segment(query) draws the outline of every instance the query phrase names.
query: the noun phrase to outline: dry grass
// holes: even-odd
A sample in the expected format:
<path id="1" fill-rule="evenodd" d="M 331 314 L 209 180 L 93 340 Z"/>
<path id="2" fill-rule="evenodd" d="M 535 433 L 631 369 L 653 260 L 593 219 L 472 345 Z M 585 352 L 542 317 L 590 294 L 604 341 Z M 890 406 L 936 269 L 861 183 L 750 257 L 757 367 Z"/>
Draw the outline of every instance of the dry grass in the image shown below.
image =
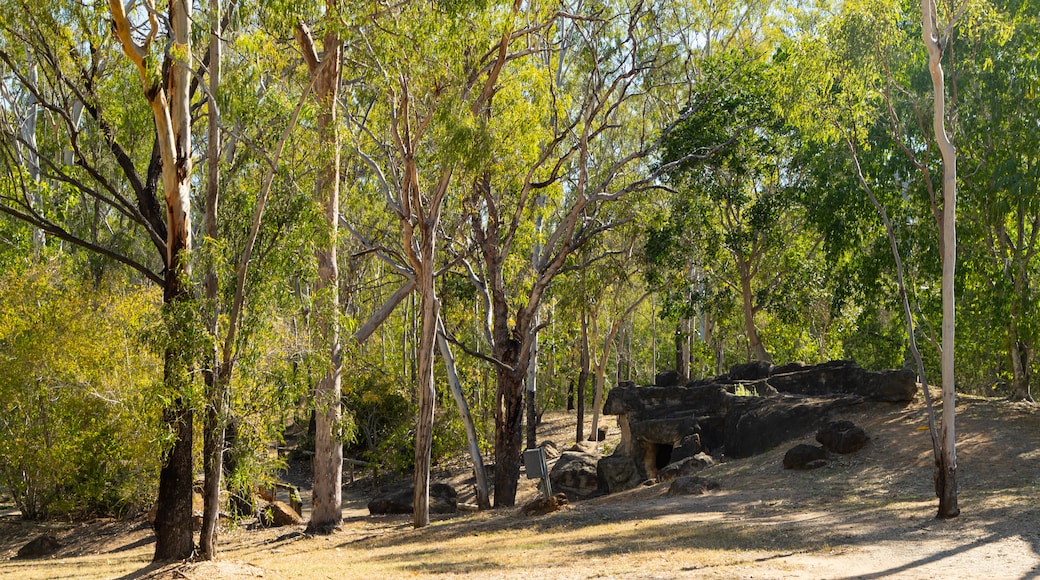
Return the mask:
<path id="1" fill-rule="evenodd" d="M 860 453 L 836 458 L 827 468 L 809 472 L 789 472 L 779 466 L 783 452 L 798 441 L 754 458 L 720 464 L 708 472 L 723 488 L 699 497 L 668 497 L 660 485 L 591 500 L 546 516 L 524 517 L 515 509 L 438 518 L 427 528 L 415 531 L 408 516 L 368 517 L 359 508 L 367 498 L 352 495 L 343 530 L 327 537 L 308 537 L 293 529 L 248 531 L 239 528 L 224 535 L 220 562 L 154 568 L 148 565 L 152 547 L 147 529 L 82 528 L 76 549 L 68 548 L 55 559 L 35 562 L 14 560 L 0 563 L 0 577 L 25 578 L 334 578 L 643 578 L 704 577 L 806 578 L 829 577 L 1036 577 L 1040 567 L 1040 536 L 1034 524 L 1040 517 L 1036 499 L 1040 490 L 1040 417 L 1033 407 L 963 397 L 958 413 L 962 516 L 952 521 L 934 520 L 936 504 L 931 487 L 931 450 L 927 432 L 916 430 L 924 422 L 922 406 L 862 406 L 842 414 L 866 428 L 873 441 Z M 548 419 L 543 436 L 563 443 L 573 427 L 566 413 Z M 11 547 L 32 538 L 10 539 L 5 536 L 19 528 L 8 519 L 0 519 L 0 556 L 13 554 Z M 522 481 L 521 501 L 534 496 L 534 482 Z"/>

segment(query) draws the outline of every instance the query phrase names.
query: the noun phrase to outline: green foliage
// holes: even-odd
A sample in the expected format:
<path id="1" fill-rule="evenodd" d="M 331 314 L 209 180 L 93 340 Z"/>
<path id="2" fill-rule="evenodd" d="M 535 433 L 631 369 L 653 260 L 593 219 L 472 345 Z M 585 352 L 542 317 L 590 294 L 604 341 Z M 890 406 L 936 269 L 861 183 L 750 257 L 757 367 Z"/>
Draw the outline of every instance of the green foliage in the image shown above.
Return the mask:
<path id="1" fill-rule="evenodd" d="M 155 293 L 139 290 L 120 291 L 107 288 L 93 288 L 64 275 L 60 267 L 52 263 L 11 270 L 0 278 L 0 449 L 0 483 L 12 495 L 24 518 L 35 519 L 57 512 L 84 512 L 114 515 L 142 505 L 153 491 L 158 467 L 159 415 L 154 386 L 162 368 L 139 341 L 144 321 L 157 310 Z"/>

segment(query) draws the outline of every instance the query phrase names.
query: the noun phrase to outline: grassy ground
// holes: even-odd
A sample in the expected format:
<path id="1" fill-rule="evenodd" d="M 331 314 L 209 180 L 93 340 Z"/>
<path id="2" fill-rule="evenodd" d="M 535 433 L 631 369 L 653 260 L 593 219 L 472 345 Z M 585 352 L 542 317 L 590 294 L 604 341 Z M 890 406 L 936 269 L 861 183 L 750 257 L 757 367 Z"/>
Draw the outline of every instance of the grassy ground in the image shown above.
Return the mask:
<path id="1" fill-rule="evenodd" d="M 369 517 L 364 507 L 368 497 L 362 485 L 348 487 L 344 529 L 328 537 L 308 537 L 298 528 L 263 530 L 232 529 L 223 535 L 219 562 L 150 567 L 152 540 L 147 526 L 123 522 L 95 522 L 65 527 L 69 545 L 53 560 L 0 562 L 0 577 L 23 578 L 362 578 L 669 578 L 681 577 L 758 578 L 1035 578 L 1040 576 L 1040 504 L 1040 416 L 1032 406 L 962 397 L 958 410 L 961 517 L 946 522 L 933 519 L 937 505 L 931 487 L 931 452 L 922 406 L 861 405 L 842 414 L 865 428 L 873 440 L 857 454 L 836 457 L 828 467 L 808 472 L 784 471 L 779 463 L 785 450 L 798 441 L 754 458 L 725 462 L 704 473 L 722 483 L 720 489 L 701 496 L 668 497 L 662 484 L 579 503 L 547 516 L 524 517 L 515 509 L 439 517 L 426 529 L 414 530 L 408 516 Z M 40 529 L 4 517 L 0 521 L 0 556 L 8 556 Z M 562 443 L 573 428 L 571 416 L 558 414 L 548 418 L 543 435 Z M 521 500 L 535 496 L 534 482 L 523 481 Z"/>

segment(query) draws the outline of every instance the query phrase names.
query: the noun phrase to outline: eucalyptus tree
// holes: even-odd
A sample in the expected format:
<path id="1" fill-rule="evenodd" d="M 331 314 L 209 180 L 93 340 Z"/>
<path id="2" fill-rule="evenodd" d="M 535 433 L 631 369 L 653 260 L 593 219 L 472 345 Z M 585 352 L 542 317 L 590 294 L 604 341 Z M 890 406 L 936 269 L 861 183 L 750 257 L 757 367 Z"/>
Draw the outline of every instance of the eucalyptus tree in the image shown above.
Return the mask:
<path id="1" fill-rule="evenodd" d="M 416 345 L 418 406 L 415 441 L 414 524 L 418 528 L 429 524 L 428 496 L 435 400 L 434 363 L 440 306 L 434 283 L 442 266 L 438 264 L 438 246 L 442 239 L 443 217 L 459 207 L 452 199 L 459 181 L 485 160 L 481 152 L 485 130 L 480 117 L 511 55 L 512 43 L 526 34 L 520 25 L 520 2 L 489 7 L 481 3 L 454 3 L 422 2 L 391 7 L 371 16 L 372 21 L 361 26 L 365 85 L 357 87 L 350 100 L 366 106 L 352 120 L 361 136 L 356 153 L 370 166 L 388 210 L 401 227 L 400 260 L 394 265 L 413 281 L 419 296 L 420 336 Z"/>
<path id="2" fill-rule="evenodd" d="M 757 360 L 773 360 L 759 334 L 756 317 L 777 294 L 782 282 L 793 274 L 793 267 L 812 256 L 819 244 L 817 235 L 803 231 L 804 220 L 797 199 L 802 179 L 795 130 L 783 120 L 776 75 L 768 73 L 765 62 L 757 61 L 752 55 L 739 53 L 719 54 L 705 64 L 705 79 L 691 96 L 676 130 L 664 141 L 661 162 L 674 164 L 668 173 L 669 183 L 676 191 L 670 221 L 650 231 L 651 258 L 658 263 L 694 269 L 704 281 L 696 291 L 705 298 L 718 293 L 717 287 L 729 287 L 738 298 L 750 356 Z M 683 263 L 700 253 L 700 259 L 691 264 L 678 264 L 676 253 L 684 255 Z"/>
<path id="3" fill-rule="evenodd" d="M 342 519 L 341 496 L 343 452 L 341 438 L 337 434 L 342 420 L 341 385 L 342 358 L 339 324 L 339 280 L 337 255 L 341 169 L 340 141 L 337 128 L 339 113 L 337 102 L 340 90 L 341 62 L 344 42 L 340 33 L 340 4 L 335 0 L 326 0 L 323 21 L 325 30 L 320 54 L 308 26 L 302 22 L 296 23 L 295 34 L 312 81 L 319 111 L 317 126 L 323 165 L 315 182 L 315 198 L 322 207 L 328 231 L 315 251 L 318 262 L 318 277 L 315 291 L 318 297 L 319 333 L 329 352 L 329 369 L 315 386 L 316 432 L 312 513 L 307 529 L 326 533 L 337 527 Z"/>
<path id="4" fill-rule="evenodd" d="M 594 6 L 578 4 L 541 21 L 536 54 L 523 71 L 528 89 L 511 89 L 508 83 L 489 105 L 487 116 L 498 131 L 524 131 L 527 147 L 518 148 L 506 141 L 492 142 L 494 165 L 473 181 L 469 199 L 471 236 L 478 250 L 469 270 L 487 310 L 489 353 L 483 357 L 494 365 L 496 377 L 495 430 L 495 506 L 513 506 L 519 474 L 525 382 L 541 323 L 537 314 L 556 276 L 577 269 L 574 254 L 605 232 L 630 219 L 612 207 L 654 187 L 666 168 L 650 169 L 650 159 L 670 129 L 662 123 L 662 111 L 676 106 L 674 84 L 664 70 L 678 59 L 674 32 L 660 10 L 664 3 L 639 3 L 632 5 L 610 3 Z M 539 235 L 533 227 L 540 215 L 542 228 Z M 528 257 L 535 246 L 539 249 L 533 261 Z"/>
<path id="5" fill-rule="evenodd" d="M 29 91 L 54 122 L 45 132 L 50 142 L 38 142 L 41 180 L 30 182 L 14 176 L 21 186 L 5 192 L 0 212 L 27 222 L 45 234 L 127 265 L 142 277 L 161 286 L 171 315 L 184 295 L 191 238 L 189 198 L 191 165 L 187 67 L 192 65 L 186 6 L 173 4 L 166 19 L 153 12 L 139 35 L 132 31 L 122 3 L 112 2 L 108 11 L 94 5 L 40 6 L 25 2 L 11 2 L 4 5 L 3 46 L 0 57 L 18 85 Z M 161 469 L 155 559 L 160 560 L 189 556 L 194 549 L 191 526 L 191 484 L 192 412 L 184 396 L 189 356 L 186 347 L 171 345 L 166 352 L 166 381 L 171 403 L 163 413 L 174 441 Z M 137 66 L 137 73 L 128 78 L 116 52 L 121 47 Z M 180 58 L 176 63 L 160 48 L 168 35 Z M 130 91 L 143 93 L 139 108 L 122 98 Z M 33 148 L 32 140 L 8 133 L 20 147 Z M 42 154 L 53 144 L 72 155 Z M 83 229 L 75 222 L 86 215 L 96 227 Z M 114 20 L 118 41 L 110 43 L 110 20 Z M 168 210 L 162 211 L 156 194 L 163 190 Z M 143 238 L 155 253 L 139 245 Z M 32 67 L 38 67 L 38 75 L 29 74 Z"/>

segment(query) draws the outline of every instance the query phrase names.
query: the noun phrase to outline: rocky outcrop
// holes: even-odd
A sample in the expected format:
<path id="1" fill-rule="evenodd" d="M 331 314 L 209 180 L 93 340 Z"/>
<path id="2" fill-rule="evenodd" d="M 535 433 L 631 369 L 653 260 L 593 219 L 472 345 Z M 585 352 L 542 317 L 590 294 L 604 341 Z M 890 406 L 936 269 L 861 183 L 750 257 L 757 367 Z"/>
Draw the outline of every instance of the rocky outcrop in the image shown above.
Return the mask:
<path id="1" fill-rule="evenodd" d="M 764 452 L 792 439 L 812 433 L 837 409 L 866 401 L 907 402 L 913 399 L 917 389 L 914 373 L 904 370 L 869 372 L 850 361 L 834 361 L 810 367 L 798 362 L 777 367 L 765 361 L 732 366 L 728 374 L 678 385 L 675 373 L 662 373 L 657 376 L 662 384 L 646 386 L 623 383 L 609 392 L 603 411 L 604 415 L 616 415 L 622 432 L 621 441 L 612 456 L 601 460 L 600 477 L 603 488 L 613 492 L 634 487 L 642 481 L 656 479 L 665 467 L 703 452 L 718 457 L 742 458 Z M 827 444 L 845 450 L 866 436 L 846 431 Z"/>

